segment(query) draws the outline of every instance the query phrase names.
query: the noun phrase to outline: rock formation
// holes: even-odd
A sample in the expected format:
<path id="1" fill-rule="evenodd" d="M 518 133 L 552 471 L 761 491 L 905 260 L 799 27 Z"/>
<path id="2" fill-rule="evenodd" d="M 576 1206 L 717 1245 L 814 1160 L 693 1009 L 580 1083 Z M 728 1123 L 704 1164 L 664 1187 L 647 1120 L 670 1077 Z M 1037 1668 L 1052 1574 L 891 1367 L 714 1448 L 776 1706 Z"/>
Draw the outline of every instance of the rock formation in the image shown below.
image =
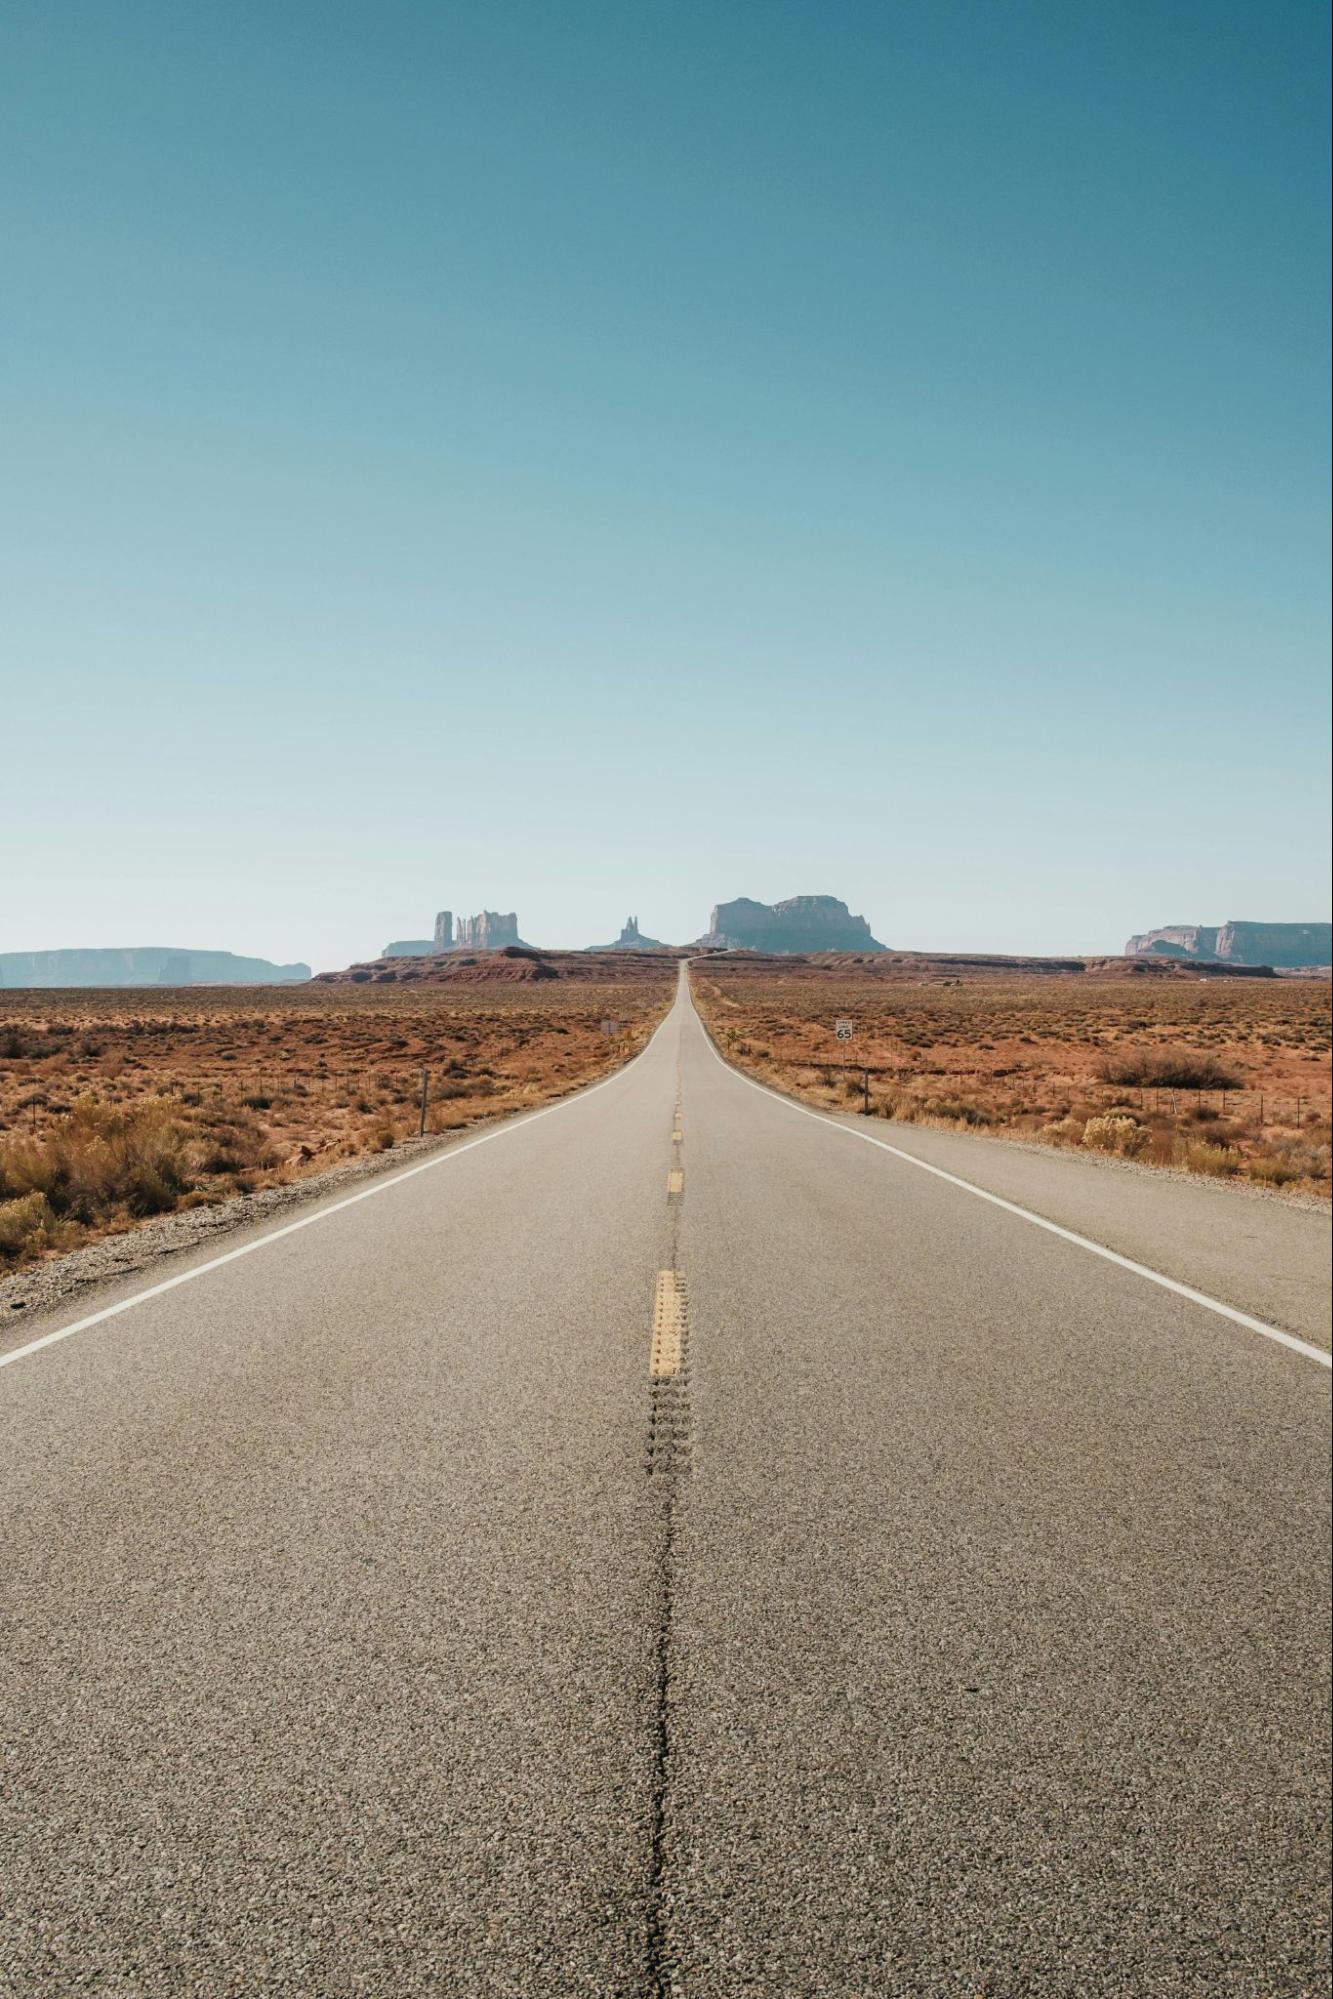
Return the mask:
<path id="1" fill-rule="evenodd" d="M 309 981 L 311 968 L 303 963 L 280 965 L 264 959 L 240 956 L 224 951 L 179 950 L 168 947 L 130 947 L 0 953 L 0 988 L 53 988 L 271 984 Z"/>
<path id="2" fill-rule="evenodd" d="M 1162 928 L 1131 937 L 1125 947 L 1125 956 L 1151 955 L 1213 959 L 1218 932 L 1216 927 L 1188 926 L 1167 926 Z"/>
<path id="3" fill-rule="evenodd" d="M 518 935 L 516 914 L 485 911 L 473 916 L 457 918 L 457 934 L 452 911 L 442 910 L 436 915 L 433 938 L 397 940 L 384 947 L 380 958 L 423 957 L 443 954 L 456 950 L 491 951 L 523 943 Z"/>
<path id="4" fill-rule="evenodd" d="M 631 915 L 627 919 L 617 940 L 607 945 L 588 947 L 596 951 L 639 950 L 660 950 L 669 948 L 659 940 L 643 936 L 636 916 Z"/>
<path id="5" fill-rule="evenodd" d="M 518 933 L 516 912 L 502 913 L 486 910 L 474 916 L 458 918 L 456 935 L 452 948 L 482 951 L 492 951 L 522 943 Z"/>
<path id="6" fill-rule="evenodd" d="M 1152 956 L 1245 966 L 1269 965 L 1278 968 L 1315 968 L 1329 965 L 1333 958 L 1333 926 L 1327 923 L 1267 923 L 1233 920 L 1217 927 L 1190 925 L 1167 926 L 1131 937 L 1125 946 L 1126 956 Z"/>
<path id="7" fill-rule="evenodd" d="M 809 951 L 878 952 L 887 948 L 874 939 L 864 917 L 851 915 L 846 904 L 836 897 L 824 895 L 796 896 L 769 906 L 743 897 L 713 908 L 708 933 L 698 941 L 702 948 L 741 948 L 776 953 L 796 953 Z"/>

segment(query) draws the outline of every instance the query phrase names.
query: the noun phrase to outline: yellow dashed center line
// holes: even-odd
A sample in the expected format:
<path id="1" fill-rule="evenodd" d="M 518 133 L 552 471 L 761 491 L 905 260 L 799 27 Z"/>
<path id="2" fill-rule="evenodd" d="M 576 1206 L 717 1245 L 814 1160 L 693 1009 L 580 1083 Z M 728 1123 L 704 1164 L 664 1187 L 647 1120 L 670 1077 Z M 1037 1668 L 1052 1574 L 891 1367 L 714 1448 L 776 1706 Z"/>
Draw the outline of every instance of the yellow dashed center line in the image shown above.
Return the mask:
<path id="1" fill-rule="evenodd" d="M 684 1183 L 684 1169 L 674 1168 L 669 1171 L 667 1187 L 668 1196 L 683 1193 Z"/>
<path id="2" fill-rule="evenodd" d="M 650 1357 L 650 1378 L 654 1380 L 670 1379 L 678 1373 L 681 1364 L 684 1322 L 684 1300 L 682 1283 L 675 1271 L 665 1270 L 658 1273 L 655 1287 L 652 1338 Z"/>

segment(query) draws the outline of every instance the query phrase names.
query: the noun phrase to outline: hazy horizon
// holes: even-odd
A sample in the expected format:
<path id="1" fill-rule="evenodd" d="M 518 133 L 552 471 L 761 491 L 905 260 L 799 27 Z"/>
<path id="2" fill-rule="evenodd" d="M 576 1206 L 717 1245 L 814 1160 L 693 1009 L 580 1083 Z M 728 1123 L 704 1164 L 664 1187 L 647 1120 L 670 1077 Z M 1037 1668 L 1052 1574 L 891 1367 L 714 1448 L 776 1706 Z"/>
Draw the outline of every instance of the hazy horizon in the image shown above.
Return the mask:
<path id="1" fill-rule="evenodd" d="M 1227 921 L 1251 921 L 1309 923 L 1328 921 L 1327 917 L 1306 915 L 1250 916 L 1164 916 L 1134 926 L 1112 942 L 1075 942 L 1039 949 L 968 940 L 887 936 L 869 911 L 852 906 L 852 914 L 865 916 L 876 939 L 891 949 L 928 952 L 969 952 L 1060 957 L 1119 955 L 1128 937 L 1140 931 L 1196 922 L 1213 928 Z M 196 937 L 110 938 L 34 946 L 3 945 L 0 950 L 49 951 L 59 949 L 131 949 L 224 950 L 239 956 L 266 958 L 277 963 L 307 962 L 315 972 L 341 969 L 354 962 L 372 958 L 389 942 L 428 939 L 435 912 L 431 912 L 432 921 L 414 928 L 392 930 L 344 956 L 322 962 L 306 951 L 285 948 L 261 949 L 247 943 Z M 605 925 L 605 934 L 573 934 L 567 929 L 537 935 L 537 927 L 528 921 L 518 907 L 520 933 L 525 943 L 546 949 L 579 949 L 614 942 L 628 913 L 637 914 L 643 935 L 663 944 L 679 946 L 694 942 L 706 929 L 708 909 L 692 929 L 676 933 L 656 926 L 640 911 L 628 912 Z M 500 905 L 478 903 L 466 906 L 454 905 L 455 917 Z M 771 902 L 786 899 L 776 894 L 752 899 Z M 837 891 L 798 890 L 791 893 L 833 893 Z"/>
<path id="2" fill-rule="evenodd" d="M 593 4 L 184 11 L 156 0 L 74 5 L 11 13 L 0 32 L 0 140 L 7 261 L 3 594 L 4 850 L 0 951 L 161 943 L 337 967 L 429 930 L 436 910 L 514 909 L 535 944 L 610 942 L 629 911 L 668 942 L 698 936 L 716 900 L 835 893 L 890 946 L 1060 955 L 1119 951 L 1129 933 L 1170 923 L 1328 918 L 1326 12 L 1313 6 L 1107 10 L 727 5 L 705 14 Z"/>

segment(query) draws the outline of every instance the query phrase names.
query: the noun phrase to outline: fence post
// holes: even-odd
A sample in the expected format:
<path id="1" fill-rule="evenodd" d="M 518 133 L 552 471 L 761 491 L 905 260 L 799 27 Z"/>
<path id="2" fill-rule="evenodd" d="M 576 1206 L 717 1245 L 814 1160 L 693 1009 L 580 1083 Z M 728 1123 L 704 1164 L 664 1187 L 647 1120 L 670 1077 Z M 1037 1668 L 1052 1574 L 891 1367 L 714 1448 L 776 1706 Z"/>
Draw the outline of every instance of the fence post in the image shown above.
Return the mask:
<path id="1" fill-rule="evenodd" d="M 868 1116 L 870 1112 L 870 1073 L 868 1067 L 863 1071 L 863 1114 Z"/>
<path id="2" fill-rule="evenodd" d="M 418 1137 L 425 1136 L 428 1099 L 428 1087 L 429 1073 L 427 1068 L 423 1068 L 421 1075 L 421 1091 L 419 1128 Z"/>

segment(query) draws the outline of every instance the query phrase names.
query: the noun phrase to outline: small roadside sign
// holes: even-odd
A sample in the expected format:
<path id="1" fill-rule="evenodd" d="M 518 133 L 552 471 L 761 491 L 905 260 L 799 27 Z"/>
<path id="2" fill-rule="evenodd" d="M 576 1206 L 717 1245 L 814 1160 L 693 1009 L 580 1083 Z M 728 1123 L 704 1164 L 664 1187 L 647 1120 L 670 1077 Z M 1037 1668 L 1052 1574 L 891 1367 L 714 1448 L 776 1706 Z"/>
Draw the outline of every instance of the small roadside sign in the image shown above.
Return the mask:
<path id="1" fill-rule="evenodd" d="M 851 1020 L 840 1019 L 835 1022 L 835 1032 L 837 1039 L 841 1042 L 847 1042 L 853 1038 L 854 1024 Z"/>

